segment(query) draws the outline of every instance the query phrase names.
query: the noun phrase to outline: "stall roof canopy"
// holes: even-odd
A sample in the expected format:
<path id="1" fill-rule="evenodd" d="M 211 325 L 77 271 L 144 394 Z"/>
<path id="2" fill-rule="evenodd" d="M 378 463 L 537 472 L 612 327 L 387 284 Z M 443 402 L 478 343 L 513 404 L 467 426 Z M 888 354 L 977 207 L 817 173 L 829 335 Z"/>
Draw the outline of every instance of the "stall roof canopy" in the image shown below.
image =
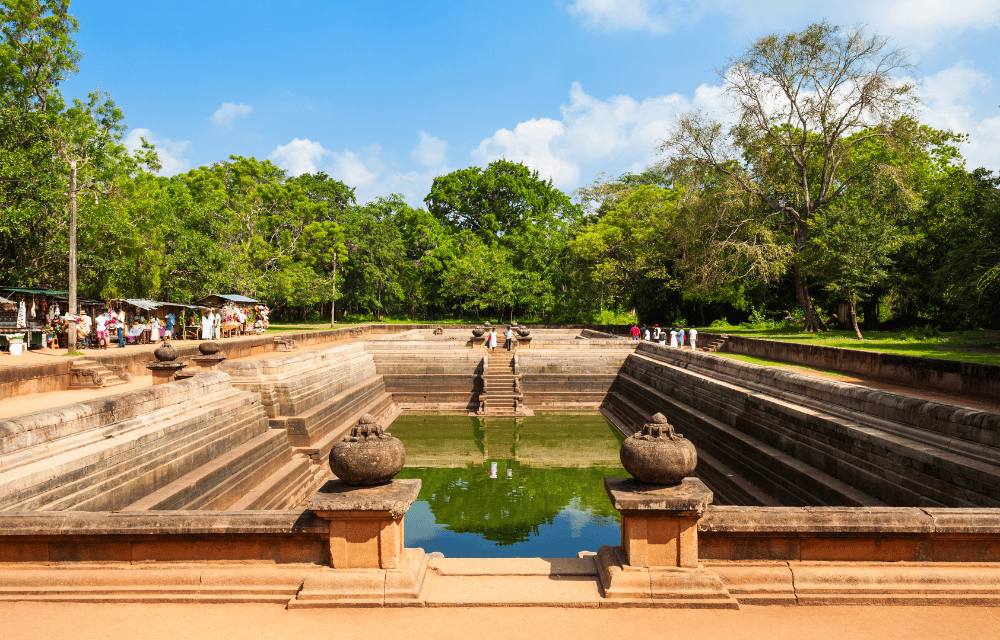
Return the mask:
<path id="1" fill-rule="evenodd" d="M 2 296 L 0 296 L 0 304 L 14 304 L 14 302 Z"/>
<path id="2" fill-rule="evenodd" d="M 145 310 L 152 310 L 163 307 L 176 307 L 198 309 L 208 308 L 201 305 L 195 305 L 170 302 L 162 302 L 145 299 L 113 299 L 112 302 L 123 302 Z"/>
<path id="3" fill-rule="evenodd" d="M 235 294 L 212 294 L 200 300 L 199 302 L 204 302 L 214 297 L 238 303 L 248 303 L 259 304 L 260 301 L 247 297 Z"/>
<path id="4" fill-rule="evenodd" d="M 0 291 L 4 291 L 10 293 L 44 294 L 47 295 L 60 295 L 64 296 L 68 295 L 68 292 L 64 291 L 47 290 L 18 288 L 0 287 Z"/>

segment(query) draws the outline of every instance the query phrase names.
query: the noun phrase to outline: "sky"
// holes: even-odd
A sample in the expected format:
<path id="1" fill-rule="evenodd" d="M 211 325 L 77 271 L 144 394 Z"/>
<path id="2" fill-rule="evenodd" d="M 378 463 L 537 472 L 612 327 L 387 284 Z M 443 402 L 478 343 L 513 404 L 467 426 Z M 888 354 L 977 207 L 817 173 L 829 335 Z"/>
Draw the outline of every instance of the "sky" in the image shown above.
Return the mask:
<path id="1" fill-rule="evenodd" d="M 796 31 L 823 19 L 844 27 L 861 23 L 906 50 L 915 66 L 909 77 L 921 83 L 920 121 L 971 136 L 963 150 L 969 170 L 981 166 L 1000 172 L 1000 0 L 797 0 L 508 0 L 500 2 L 345 0 L 263 2 L 219 0 L 148 2 L 113 0 L 73 0 L 71 11 L 81 23 L 75 41 L 84 54 L 79 73 L 62 85 L 65 97 L 79 98 L 96 89 L 108 91 L 131 125 L 125 143 L 136 148 L 143 137 L 157 146 L 165 175 L 173 175 L 237 155 L 269 159 L 292 175 L 321 170 L 355 188 L 359 203 L 399 192 L 411 205 L 420 206 L 435 176 L 502 158 L 525 163 L 568 194 L 605 174 L 613 176 L 639 171 L 657 160 L 656 144 L 667 136 L 675 116 L 693 108 L 722 109 L 719 71 L 752 40 L 770 33 Z"/>

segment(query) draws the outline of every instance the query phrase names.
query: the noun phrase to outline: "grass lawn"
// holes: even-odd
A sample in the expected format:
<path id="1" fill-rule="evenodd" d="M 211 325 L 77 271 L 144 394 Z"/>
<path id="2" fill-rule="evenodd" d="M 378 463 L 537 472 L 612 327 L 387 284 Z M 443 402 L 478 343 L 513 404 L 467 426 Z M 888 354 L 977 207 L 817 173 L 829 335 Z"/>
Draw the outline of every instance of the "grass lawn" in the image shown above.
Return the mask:
<path id="1" fill-rule="evenodd" d="M 830 376 L 837 377 L 848 377 L 845 375 L 834 371 L 801 365 L 759 358 L 752 356 L 722 352 L 715 352 L 713 355 L 724 357 L 763 366 L 773 366 L 794 367 L 797 369 L 805 369 L 815 371 L 819 371 Z"/>
<path id="2" fill-rule="evenodd" d="M 730 326 L 716 326 L 703 329 L 709 333 L 722 333 L 757 338 L 814 344 L 822 346 L 869 350 L 904 355 L 966 361 L 1000 365 L 1000 332 L 986 331 L 942 332 L 938 335 L 925 335 L 929 332 L 915 330 L 862 332 L 865 339 L 858 342 L 853 331 L 837 330 L 824 333 L 809 334 L 801 332 L 796 325 L 780 325 L 770 329 L 754 329 Z"/>

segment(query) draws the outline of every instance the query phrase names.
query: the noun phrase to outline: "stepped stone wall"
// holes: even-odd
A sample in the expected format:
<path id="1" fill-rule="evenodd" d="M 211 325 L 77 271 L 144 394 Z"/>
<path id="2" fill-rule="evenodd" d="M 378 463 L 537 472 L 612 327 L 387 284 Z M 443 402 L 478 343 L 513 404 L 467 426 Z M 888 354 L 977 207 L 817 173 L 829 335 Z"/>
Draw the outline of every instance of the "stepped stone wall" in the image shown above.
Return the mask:
<path id="1" fill-rule="evenodd" d="M 48 410 L 0 421 L 2 468 L 0 472 L 0 510 L 127 510 L 145 507 L 225 509 L 273 469 L 291 463 L 291 450 L 280 433 L 271 432 L 258 394 L 233 389 L 225 373 L 203 373 L 184 380 Z"/>
<path id="2" fill-rule="evenodd" d="M 892 354 L 858 349 L 838 348 L 818 345 L 727 335 L 724 351 L 739 354 L 872 377 L 911 386 L 936 388 L 962 394 L 994 399 L 1000 396 L 1000 365 L 996 365 Z M 724 336 L 708 333 L 699 333 L 699 343 L 704 344 Z"/>
<path id="3" fill-rule="evenodd" d="M 637 343 L 623 340 L 620 348 L 607 348 L 591 349 L 586 341 L 574 349 L 518 350 L 518 371 L 521 377 L 525 406 L 534 409 L 596 409 L 600 407 L 614 383 L 627 358 Z"/>
<path id="4" fill-rule="evenodd" d="M 1000 465 L 999 415 L 767 368 L 716 356 L 644 343 L 628 361 L 606 408 L 620 420 L 634 425 L 655 411 L 662 411 L 700 448 L 707 482 L 737 503 L 766 504 L 766 497 L 777 497 L 780 504 L 987 507 L 1000 506 Z"/>

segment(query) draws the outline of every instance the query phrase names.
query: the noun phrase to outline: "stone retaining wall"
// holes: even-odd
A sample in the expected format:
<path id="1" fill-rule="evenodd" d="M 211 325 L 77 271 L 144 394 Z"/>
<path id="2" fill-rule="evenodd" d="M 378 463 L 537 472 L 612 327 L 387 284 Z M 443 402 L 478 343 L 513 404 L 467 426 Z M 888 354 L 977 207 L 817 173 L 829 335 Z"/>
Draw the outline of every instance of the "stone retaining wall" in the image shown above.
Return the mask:
<path id="1" fill-rule="evenodd" d="M 729 464 L 771 493 L 782 495 L 784 504 L 846 504 L 840 500 L 854 500 L 839 482 L 893 506 L 1000 506 L 1000 470 L 997 444 L 1000 416 L 778 370 L 720 357 L 643 343 L 628 363 L 618 387 L 631 401 L 649 411 L 662 410 L 689 431 L 695 443 Z M 655 397 L 662 394 L 659 407 Z"/>
<path id="2" fill-rule="evenodd" d="M 9 565 L 73 562 L 172 563 L 176 562 L 285 564 L 304 563 L 327 565 L 329 557 L 329 527 L 310 511 L 286 511 L 93 513 L 71 512 L 0 513 L 0 563 Z M 710 505 L 699 525 L 699 559 L 706 562 L 876 562 L 969 563 L 1000 562 L 1000 509 L 838 508 L 753 508 Z"/>
<path id="3" fill-rule="evenodd" d="M 850 349 L 728 335 L 723 350 L 727 352 L 877 378 L 910 386 L 927 387 L 991 399 L 1000 398 L 1000 365 L 994 365 L 943 359 L 898 355 L 858 349 Z M 699 333 L 699 344 L 705 344 L 723 336 L 709 333 Z"/>

